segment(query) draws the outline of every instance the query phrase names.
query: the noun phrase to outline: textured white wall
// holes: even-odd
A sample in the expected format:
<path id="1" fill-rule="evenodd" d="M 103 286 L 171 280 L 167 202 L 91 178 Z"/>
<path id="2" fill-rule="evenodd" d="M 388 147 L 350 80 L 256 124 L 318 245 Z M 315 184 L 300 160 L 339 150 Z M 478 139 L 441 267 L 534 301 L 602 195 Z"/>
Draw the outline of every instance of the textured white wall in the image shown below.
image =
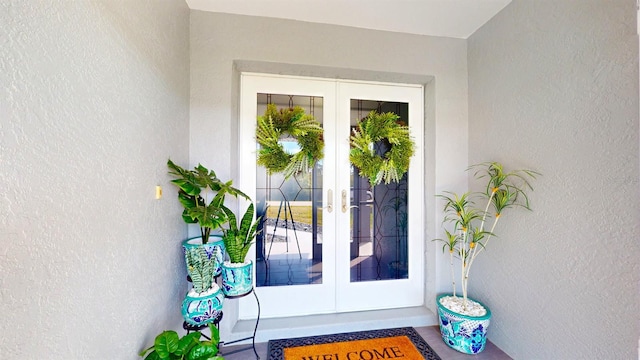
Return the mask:
<path id="1" fill-rule="evenodd" d="M 254 151 L 237 148 L 238 71 L 244 70 L 295 75 L 385 81 L 424 83 L 430 81 L 426 91 L 426 189 L 427 217 L 425 229 L 425 239 L 437 238 L 435 225 L 439 220 L 435 207 L 434 193 L 446 188 L 452 189 L 466 188 L 467 180 L 459 175 L 467 166 L 467 76 L 465 40 L 412 35 L 266 18 L 191 11 L 191 116 L 190 157 L 192 165 L 201 162 L 216 169 L 217 174 L 224 178 L 233 177 L 236 172 L 234 166 L 238 151 Z M 435 290 L 446 285 L 438 277 L 440 269 L 436 264 L 441 254 L 432 241 L 427 241 L 429 292 L 427 296 L 427 305 L 433 308 L 435 301 Z M 225 303 L 225 321 L 232 318 L 232 303 Z"/>
<path id="2" fill-rule="evenodd" d="M 636 33 L 635 0 L 597 1 L 533 1 L 515 0 L 469 39 L 469 163 L 498 159 L 515 167 L 531 167 L 543 173 L 531 198 L 534 212 L 517 211 L 507 216 L 497 230 L 499 237 L 473 269 L 470 292 L 492 308 L 494 317 L 489 331 L 491 340 L 516 359 L 631 359 L 637 356 L 640 314 L 639 280 L 640 236 L 638 105 L 638 41 Z"/>
<path id="3" fill-rule="evenodd" d="M 0 7 L 0 171 L 0 314 L 0 359 L 138 359 L 137 352 L 151 343 L 158 331 L 181 326 L 180 303 L 186 290 L 179 240 L 186 235 L 175 190 L 170 188 L 165 163 L 169 156 L 180 162 L 188 162 L 189 72 L 189 10 L 183 1 L 102 1 L 3 1 Z M 156 184 L 165 186 L 165 199 L 154 200 Z"/>

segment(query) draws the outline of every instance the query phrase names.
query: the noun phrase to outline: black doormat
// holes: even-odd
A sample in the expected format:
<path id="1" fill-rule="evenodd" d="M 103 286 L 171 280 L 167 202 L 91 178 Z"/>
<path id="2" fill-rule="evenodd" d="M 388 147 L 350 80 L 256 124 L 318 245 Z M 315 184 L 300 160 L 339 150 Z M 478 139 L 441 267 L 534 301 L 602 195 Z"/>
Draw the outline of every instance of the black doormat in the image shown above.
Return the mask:
<path id="1" fill-rule="evenodd" d="M 345 333 L 328 335 L 294 338 L 271 340 L 268 343 L 268 360 L 284 360 L 284 349 L 294 347 L 342 342 L 400 336 L 405 336 L 409 338 L 418 351 L 425 359 L 432 360 L 442 360 L 427 343 L 417 332 L 413 327 L 405 327 L 403 328 L 397 328 Z"/>

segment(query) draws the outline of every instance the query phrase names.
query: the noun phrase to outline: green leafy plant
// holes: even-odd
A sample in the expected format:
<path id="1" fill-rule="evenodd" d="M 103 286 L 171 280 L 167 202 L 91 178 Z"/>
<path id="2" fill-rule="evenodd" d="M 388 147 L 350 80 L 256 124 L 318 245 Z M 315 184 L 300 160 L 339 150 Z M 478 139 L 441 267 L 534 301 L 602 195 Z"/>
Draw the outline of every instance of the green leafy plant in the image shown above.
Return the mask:
<path id="1" fill-rule="evenodd" d="M 214 280 L 214 273 L 215 271 L 214 262 L 210 260 L 204 247 L 198 246 L 185 249 L 185 260 L 188 267 L 188 272 L 192 282 L 194 291 L 198 293 L 202 293 L 208 290 L 212 287 Z"/>
<path id="2" fill-rule="evenodd" d="M 218 355 L 219 350 L 218 346 L 220 340 L 219 331 L 215 325 L 209 323 L 209 328 L 211 332 L 211 340 L 201 341 L 202 333 L 198 331 L 192 332 L 180 338 L 176 331 L 170 330 L 164 331 L 156 336 L 153 346 L 143 350 L 138 355 L 146 360 L 179 360 L 183 359 L 194 360 L 225 360 L 222 356 Z"/>
<path id="3" fill-rule="evenodd" d="M 495 162 L 487 162 L 471 166 L 468 170 L 474 170 L 474 178 L 486 181 L 486 187 L 484 191 L 479 193 L 465 193 L 460 195 L 450 192 L 438 196 L 445 201 L 444 210 L 445 216 L 443 222 L 445 229 L 446 238 L 433 240 L 443 242 L 443 252 L 449 252 L 453 290 L 453 296 L 456 296 L 456 288 L 454 266 L 454 258 L 459 259 L 461 268 L 461 287 L 463 295 L 463 307 L 466 308 L 467 300 L 467 287 L 471 267 L 478 255 L 484 251 L 490 239 L 496 236 L 494 231 L 499 220 L 503 218 L 504 211 L 517 206 L 531 211 L 527 191 L 533 190 L 529 181 L 541 174 L 531 170 L 517 170 L 506 172 L 502 164 Z M 485 206 L 480 208 L 476 207 L 476 201 L 481 201 Z M 492 226 L 487 229 L 488 223 Z"/>
<path id="4" fill-rule="evenodd" d="M 175 164 L 169 159 L 167 163 L 169 170 L 169 174 L 173 175 L 177 178 L 170 181 L 179 188 L 178 198 L 184 209 L 182 216 L 183 220 L 189 224 L 199 224 L 201 232 L 202 243 L 206 244 L 213 229 L 221 228 L 227 221 L 224 202 L 227 194 L 234 196 L 241 196 L 248 199 L 247 195 L 232 186 L 232 181 L 224 182 L 219 179 L 213 170 L 210 170 L 200 164 L 192 170 L 187 170 Z"/>
<path id="5" fill-rule="evenodd" d="M 228 219 L 228 228 L 224 228 L 222 238 L 231 263 L 243 263 L 250 248 L 258 233 L 257 228 L 260 221 L 260 216 L 254 222 L 253 217 L 255 211 L 253 201 L 248 207 L 240 222 L 238 223 L 235 215 L 230 209 L 226 208 L 224 210 Z"/>

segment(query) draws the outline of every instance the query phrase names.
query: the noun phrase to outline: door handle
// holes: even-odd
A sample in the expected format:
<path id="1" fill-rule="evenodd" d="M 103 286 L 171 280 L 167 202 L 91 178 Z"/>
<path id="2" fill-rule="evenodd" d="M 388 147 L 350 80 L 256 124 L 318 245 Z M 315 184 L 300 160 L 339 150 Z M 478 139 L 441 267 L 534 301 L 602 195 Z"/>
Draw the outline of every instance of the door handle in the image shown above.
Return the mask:
<path id="1" fill-rule="evenodd" d="M 343 189 L 341 194 L 342 194 L 341 198 L 342 202 L 342 212 L 345 213 L 347 212 L 349 208 L 347 204 L 347 191 Z"/>
<path id="2" fill-rule="evenodd" d="M 367 196 L 369 196 L 369 197 L 366 201 L 366 202 L 373 203 L 374 201 L 374 196 L 372 191 L 366 191 Z"/>
<path id="3" fill-rule="evenodd" d="M 331 213 L 333 209 L 333 191 L 330 189 L 328 189 L 327 194 L 327 205 L 324 207 L 322 208 L 326 208 L 329 213 Z"/>

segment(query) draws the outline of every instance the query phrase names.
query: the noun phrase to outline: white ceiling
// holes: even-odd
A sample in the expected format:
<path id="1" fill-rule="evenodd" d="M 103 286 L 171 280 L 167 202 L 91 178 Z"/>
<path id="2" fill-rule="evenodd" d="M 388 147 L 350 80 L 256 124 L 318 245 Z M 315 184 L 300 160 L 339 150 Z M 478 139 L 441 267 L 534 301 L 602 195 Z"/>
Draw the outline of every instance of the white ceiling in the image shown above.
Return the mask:
<path id="1" fill-rule="evenodd" d="M 415 34 L 450 37 L 466 39 L 508 4 L 512 0 L 185 0 L 191 9 L 227 13 L 290 19 L 310 22 L 331 24 Z"/>

